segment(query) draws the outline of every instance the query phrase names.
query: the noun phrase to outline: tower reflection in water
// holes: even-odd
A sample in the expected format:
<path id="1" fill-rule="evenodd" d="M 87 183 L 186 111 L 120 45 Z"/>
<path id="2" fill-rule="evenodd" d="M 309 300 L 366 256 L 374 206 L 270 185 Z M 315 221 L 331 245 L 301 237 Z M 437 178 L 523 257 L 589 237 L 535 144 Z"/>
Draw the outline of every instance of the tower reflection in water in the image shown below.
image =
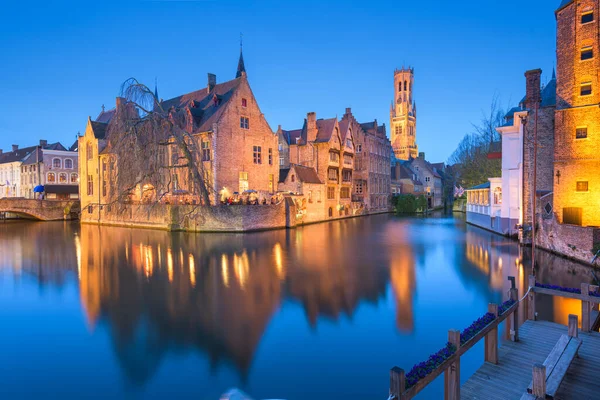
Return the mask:
<path id="1" fill-rule="evenodd" d="M 278 358 L 277 352 L 296 345 L 297 339 L 307 346 L 303 360 L 285 360 L 289 363 L 303 362 L 308 365 L 320 357 L 316 331 L 327 348 L 343 339 L 355 347 L 366 341 L 380 341 L 385 346 L 395 345 L 402 352 L 388 356 L 382 349 L 377 351 L 378 368 L 386 369 L 393 363 L 404 362 L 409 348 L 417 348 L 425 330 L 414 336 L 421 324 L 436 321 L 439 309 L 445 306 L 445 279 L 450 279 L 472 298 L 483 304 L 503 301 L 510 286 L 507 276 L 515 276 L 520 295 L 527 290 L 529 254 L 510 241 L 451 219 L 416 220 L 379 216 L 311 226 L 290 231 L 276 231 L 253 234 L 196 235 L 59 223 L 0 224 L 0 274 L 10 276 L 14 282 L 31 278 L 41 287 L 48 285 L 60 287 L 78 282 L 79 298 L 91 334 L 108 330 L 118 363 L 129 382 L 142 386 L 152 380 L 168 354 L 194 353 L 206 358 L 213 371 L 222 365 L 232 366 L 241 379 L 272 388 L 274 371 L 264 367 Z M 575 287 L 590 276 L 582 267 L 540 252 L 539 281 Z M 561 299 L 545 300 L 538 296 L 540 318 L 554 320 L 566 310 L 578 313 L 579 305 Z M 471 319 L 470 304 L 464 304 L 449 320 L 466 313 Z M 333 353 L 332 357 L 347 357 L 360 349 L 344 347 L 344 354 Z M 306 367 L 299 371 L 302 379 L 314 378 Z M 417 361 L 427 356 L 415 350 L 411 356 Z M 361 382 L 370 382 L 370 376 L 363 371 Z M 429 335 L 428 343 L 438 344 L 438 338 Z M 353 337 L 354 321 L 360 334 Z M 251 378 L 254 370 L 263 378 Z M 373 372 L 374 386 L 380 375 Z M 267 339 L 271 326 L 275 332 Z M 434 294 L 430 288 L 443 289 Z M 294 380 L 284 376 L 288 384 Z"/>

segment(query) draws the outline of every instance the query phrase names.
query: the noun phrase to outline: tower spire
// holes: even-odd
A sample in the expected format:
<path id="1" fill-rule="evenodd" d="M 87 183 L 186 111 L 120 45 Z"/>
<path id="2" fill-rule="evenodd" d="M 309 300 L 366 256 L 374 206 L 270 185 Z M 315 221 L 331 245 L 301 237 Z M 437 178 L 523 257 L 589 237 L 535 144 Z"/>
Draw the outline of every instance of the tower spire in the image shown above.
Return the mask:
<path id="1" fill-rule="evenodd" d="M 246 74 L 246 72 L 243 57 L 242 46 L 243 48 L 243 43 L 242 38 L 243 40 L 243 35 L 244 34 L 240 33 L 240 54 L 237 68 L 236 77 L 237 78 L 241 77 L 241 76 Z"/>
<path id="2" fill-rule="evenodd" d="M 554 67 L 553 69 L 552 75 L 552 79 L 556 80 L 554 79 L 556 79 L 556 71 Z"/>

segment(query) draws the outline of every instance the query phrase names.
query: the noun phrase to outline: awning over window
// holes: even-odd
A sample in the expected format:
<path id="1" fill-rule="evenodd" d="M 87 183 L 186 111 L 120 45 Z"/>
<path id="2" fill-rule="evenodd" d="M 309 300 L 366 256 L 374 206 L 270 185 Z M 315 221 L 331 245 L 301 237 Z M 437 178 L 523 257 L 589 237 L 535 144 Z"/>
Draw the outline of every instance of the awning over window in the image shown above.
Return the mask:
<path id="1" fill-rule="evenodd" d="M 79 186 L 77 185 L 52 185 L 46 184 L 44 187 L 47 194 L 51 193 L 58 194 L 78 194 L 79 192 Z"/>

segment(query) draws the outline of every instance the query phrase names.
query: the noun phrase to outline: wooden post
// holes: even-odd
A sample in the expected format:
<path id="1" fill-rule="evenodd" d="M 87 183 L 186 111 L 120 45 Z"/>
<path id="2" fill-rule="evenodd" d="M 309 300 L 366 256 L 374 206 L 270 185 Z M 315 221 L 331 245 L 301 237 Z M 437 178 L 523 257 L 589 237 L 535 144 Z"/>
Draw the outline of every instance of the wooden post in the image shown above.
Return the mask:
<path id="1" fill-rule="evenodd" d="M 451 364 L 445 372 L 445 400 L 460 400 L 460 357 L 457 357 L 455 362 Z M 460 348 L 460 331 L 454 330 L 449 330 L 448 335 L 448 341 L 455 346 L 457 350 Z"/>
<path id="2" fill-rule="evenodd" d="M 518 327 L 518 313 L 519 307 L 517 306 L 514 311 L 510 318 L 511 322 L 511 340 L 515 342 L 519 342 Z M 510 299 L 516 302 L 519 302 L 518 295 L 518 288 L 510 288 Z"/>
<path id="3" fill-rule="evenodd" d="M 528 319 L 531 320 L 536 320 L 536 314 L 535 295 L 535 291 L 532 289 L 535 288 L 535 283 L 536 281 L 535 276 L 531 275 L 529 277 L 529 286 L 530 288 L 528 298 Z"/>
<path id="4" fill-rule="evenodd" d="M 568 319 L 568 335 L 571 337 L 577 338 L 578 336 L 578 317 L 577 315 L 569 314 Z"/>
<path id="5" fill-rule="evenodd" d="M 484 347 L 485 355 L 485 362 L 493 363 L 494 364 L 498 364 L 498 330 L 497 326 L 489 332 L 485 337 L 485 343 Z M 498 304 L 488 304 L 488 312 L 493 314 L 498 317 Z"/>
<path id="6" fill-rule="evenodd" d="M 397 400 L 402 400 L 402 395 L 405 390 L 406 385 L 405 372 L 404 370 L 398 367 L 395 367 L 390 370 L 390 388 L 389 392 L 392 397 Z"/>
<path id="7" fill-rule="evenodd" d="M 536 363 L 533 367 L 533 382 L 532 393 L 536 398 L 541 399 L 546 399 L 546 367 L 542 364 Z"/>
<path id="8" fill-rule="evenodd" d="M 582 326 L 581 328 L 582 332 L 590 332 L 591 328 L 590 319 L 591 309 L 590 305 L 590 301 L 585 299 L 589 299 L 590 285 L 586 283 L 581 283 L 581 289 L 582 299 L 581 304 Z"/>

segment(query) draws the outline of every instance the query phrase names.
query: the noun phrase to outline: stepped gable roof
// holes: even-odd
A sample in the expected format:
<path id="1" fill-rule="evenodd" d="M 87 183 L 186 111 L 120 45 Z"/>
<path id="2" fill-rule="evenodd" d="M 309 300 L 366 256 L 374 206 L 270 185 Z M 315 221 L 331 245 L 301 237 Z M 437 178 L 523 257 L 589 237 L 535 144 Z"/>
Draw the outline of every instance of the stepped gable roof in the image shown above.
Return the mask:
<path id="1" fill-rule="evenodd" d="M 294 164 L 293 167 L 300 182 L 312 184 L 322 184 L 315 169 L 310 167 Z"/>
<path id="2" fill-rule="evenodd" d="M 211 131 L 213 123 L 217 122 L 225 110 L 226 106 L 240 84 L 243 78 L 241 77 L 222 83 L 216 84 L 212 90 L 208 92 L 207 87 L 179 96 L 166 100 L 161 103 L 162 108 L 167 111 L 173 107 L 176 109 L 188 108 L 194 120 L 197 132 L 202 132 Z"/>
<path id="3" fill-rule="evenodd" d="M 375 128 L 375 121 L 371 121 L 373 122 L 360 123 L 361 128 L 366 131 L 369 131 Z"/>
<path id="4" fill-rule="evenodd" d="M 378 133 L 384 135 L 382 136 L 386 136 L 386 129 L 385 124 L 378 126 L 377 131 Z"/>
<path id="5" fill-rule="evenodd" d="M 283 168 L 279 170 L 279 183 L 284 183 L 287 178 L 288 174 L 289 174 L 290 168 Z"/>
<path id="6" fill-rule="evenodd" d="M 331 118 L 329 119 L 318 119 L 316 122 L 318 131 L 315 142 L 328 142 L 331 138 L 337 119 L 335 118 Z"/>
<path id="7" fill-rule="evenodd" d="M 112 119 L 116 112 L 116 108 L 113 108 L 113 109 L 106 111 L 103 110 L 98 116 L 95 121 L 98 122 L 105 123 L 109 123 L 111 119 Z"/>
<path id="8" fill-rule="evenodd" d="M 37 146 L 28 147 L 0 154 L 0 164 L 16 162 L 25 160 L 26 157 L 32 152 L 34 152 Z"/>

